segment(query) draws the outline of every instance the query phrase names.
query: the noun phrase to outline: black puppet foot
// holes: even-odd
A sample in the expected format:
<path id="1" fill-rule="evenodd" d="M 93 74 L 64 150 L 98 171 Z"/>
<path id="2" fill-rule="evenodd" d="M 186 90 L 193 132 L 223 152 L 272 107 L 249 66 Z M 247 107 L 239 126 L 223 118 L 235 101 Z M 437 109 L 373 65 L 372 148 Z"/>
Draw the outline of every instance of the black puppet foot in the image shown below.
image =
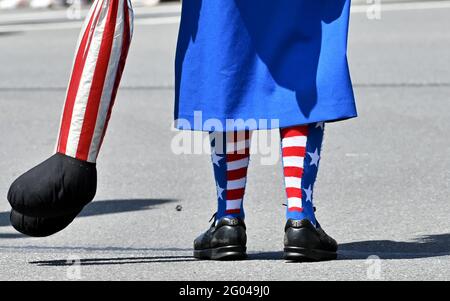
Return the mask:
<path id="1" fill-rule="evenodd" d="M 75 218 L 79 212 L 68 215 L 61 216 L 55 217 L 37 217 L 27 216 L 16 211 L 17 210 L 11 209 L 10 220 L 13 227 L 19 232 L 29 236 L 36 237 L 42 237 L 49 236 L 58 232 L 62 230 L 68 226 Z"/>
<path id="2" fill-rule="evenodd" d="M 70 224 L 83 208 L 87 204 L 92 201 L 96 193 L 97 175 L 95 163 L 89 163 L 58 153 L 27 172 L 14 181 L 8 192 L 8 200 L 13 209 L 10 217 L 11 223 L 15 229 L 24 234 L 31 236 L 47 236 L 55 233 L 63 229 Z"/>

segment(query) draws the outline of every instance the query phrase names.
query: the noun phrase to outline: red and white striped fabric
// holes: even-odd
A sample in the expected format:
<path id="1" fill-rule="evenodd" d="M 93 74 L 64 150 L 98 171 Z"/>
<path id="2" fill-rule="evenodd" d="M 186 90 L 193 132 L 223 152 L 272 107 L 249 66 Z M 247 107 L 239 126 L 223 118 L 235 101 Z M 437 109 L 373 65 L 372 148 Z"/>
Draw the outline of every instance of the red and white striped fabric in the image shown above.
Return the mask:
<path id="1" fill-rule="evenodd" d="M 286 192 L 288 200 L 288 211 L 293 211 L 302 212 L 302 178 L 304 170 L 303 169 L 306 152 L 306 148 L 309 126 L 297 126 L 295 127 L 287 128 L 281 130 L 281 134 L 282 156 L 284 172 Z"/>
<path id="2" fill-rule="evenodd" d="M 133 11 L 129 0 L 96 0 L 93 4 L 81 32 L 76 52 L 62 116 L 56 151 L 84 161 L 95 162 L 99 152 L 106 131 L 126 60 L 133 32 Z"/>
<path id="3" fill-rule="evenodd" d="M 231 132 L 227 133 L 226 158 L 226 176 L 227 174 L 226 183 L 226 209 L 225 214 L 240 214 L 241 212 L 242 202 L 245 191 L 247 171 L 249 163 L 250 149 L 250 132 L 246 131 L 244 132 Z"/>

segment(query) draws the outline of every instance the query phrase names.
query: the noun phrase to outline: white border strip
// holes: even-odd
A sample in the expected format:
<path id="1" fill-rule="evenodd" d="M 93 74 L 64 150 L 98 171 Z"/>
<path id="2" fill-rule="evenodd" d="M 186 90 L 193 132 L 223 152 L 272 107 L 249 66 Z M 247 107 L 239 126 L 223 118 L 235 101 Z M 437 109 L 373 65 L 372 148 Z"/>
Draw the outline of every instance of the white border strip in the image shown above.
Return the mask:
<path id="1" fill-rule="evenodd" d="M 420 2 L 398 3 L 385 3 L 381 0 L 381 11 L 397 11 L 414 10 L 435 9 L 446 8 L 450 8 L 450 1 L 434 1 Z M 351 5 L 351 13 L 366 13 L 369 8 L 374 4 L 362 4 L 360 5 Z"/>
<path id="2" fill-rule="evenodd" d="M 18 25 L 0 25 L 0 33 L 9 33 L 29 31 L 61 30 L 72 29 L 80 29 L 82 25 L 82 21 L 71 21 L 69 22 L 65 22 L 40 24 Z M 450 8 L 450 1 L 434 1 L 430 2 L 422 2 L 400 3 L 393 3 L 389 4 L 381 2 L 381 11 L 399 11 L 416 10 L 435 9 Z M 159 25 L 178 24 L 180 21 L 180 16 L 174 16 L 170 17 L 157 17 L 151 18 L 135 19 L 135 24 L 140 25 Z M 371 4 L 354 5 L 350 8 L 352 13 L 366 13 Z M 169 11 L 174 12 L 179 10 L 179 6 L 170 7 Z M 164 12 L 164 7 L 159 11 Z"/>

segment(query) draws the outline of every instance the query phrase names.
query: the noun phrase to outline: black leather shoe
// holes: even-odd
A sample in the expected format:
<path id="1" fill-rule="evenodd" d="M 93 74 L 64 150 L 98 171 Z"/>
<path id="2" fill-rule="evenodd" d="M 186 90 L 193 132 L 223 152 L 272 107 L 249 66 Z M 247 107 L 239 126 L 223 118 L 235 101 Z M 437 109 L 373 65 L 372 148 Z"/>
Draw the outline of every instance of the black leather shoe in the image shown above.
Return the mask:
<path id="1" fill-rule="evenodd" d="M 246 227 L 244 221 L 238 218 L 224 217 L 217 221 L 214 221 L 210 228 L 204 233 L 194 240 L 194 257 L 200 259 L 225 260 L 235 260 L 247 258 L 246 249 Z"/>
<path id="2" fill-rule="evenodd" d="M 284 259 L 296 261 L 317 261 L 332 260 L 337 258 L 337 243 L 334 239 L 327 235 L 318 223 L 316 228 L 308 219 L 296 220 L 289 219 L 286 224 L 285 228 L 284 245 Z"/>
<path id="3" fill-rule="evenodd" d="M 48 159 L 22 175 L 12 183 L 8 193 L 8 200 L 12 208 L 10 220 L 13 227 L 20 232 L 32 236 L 47 236 L 57 232 L 68 226 L 83 208 L 87 204 L 94 198 L 96 192 L 97 174 L 95 163 L 89 163 L 58 153 Z"/>

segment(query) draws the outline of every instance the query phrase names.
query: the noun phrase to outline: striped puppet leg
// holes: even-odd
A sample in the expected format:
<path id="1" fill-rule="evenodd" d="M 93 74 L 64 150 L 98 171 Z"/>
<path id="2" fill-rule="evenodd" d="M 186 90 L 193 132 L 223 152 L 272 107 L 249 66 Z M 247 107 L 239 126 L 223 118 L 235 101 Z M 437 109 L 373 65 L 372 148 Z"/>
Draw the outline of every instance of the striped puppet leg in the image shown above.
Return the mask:
<path id="1" fill-rule="evenodd" d="M 8 193 L 8 199 L 12 207 L 11 216 L 11 223 L 18 231 L 31 236 L 47 236 L 62 230 L 75 218 L 85 205 L 95 197 L 97 181 L 96 161 L 109 121 L 127 56 L 133 31 L 133 12 L 129 0 L 96 0 L 93 4 L 81 32 L 79 39 L 67 92 L 55 154 L 44 162 L 22 175 L 12 184 Z"/>
<path id="2" fill-rule="evenodd" d="M 79 40 L 72 73 L 66 97 L 57 146 L 57 152 L 84 161 L 95 163 L 103 140 L 114 103 L 130 44 L 132 32 L 132 12 L 127 0 L 97 0 L 93 6 Z"/>

